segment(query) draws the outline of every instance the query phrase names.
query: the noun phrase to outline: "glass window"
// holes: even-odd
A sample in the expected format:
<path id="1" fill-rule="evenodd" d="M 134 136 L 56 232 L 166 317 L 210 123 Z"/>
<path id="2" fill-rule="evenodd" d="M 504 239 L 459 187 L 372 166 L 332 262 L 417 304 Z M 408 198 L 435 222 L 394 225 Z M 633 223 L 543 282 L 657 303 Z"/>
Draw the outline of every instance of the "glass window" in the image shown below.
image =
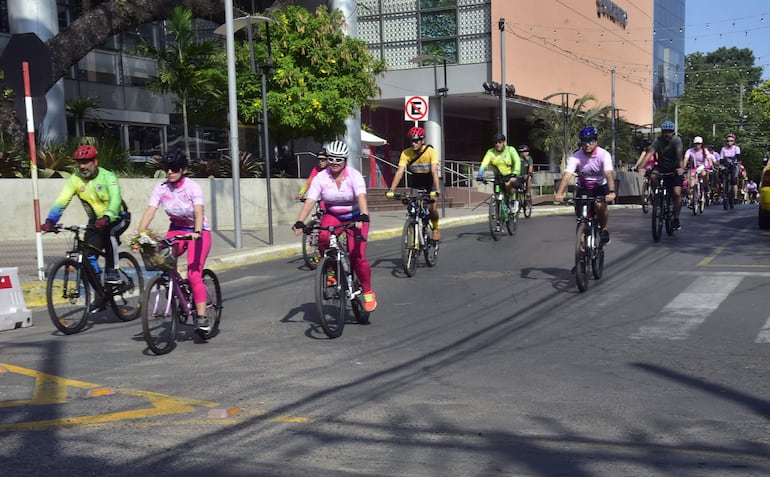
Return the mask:
<path id="1" fill-rule="evenodd" d="M 78 74 L 80 79 L 111 84 L 118 84 L 118 75 L 117 56 L 112 53 L 94 51 L 90 51 L 83 59 L 78 62 Z"/>
<path id="2" fill-rule="evenodd" d="M 150 156 L 160 154 L 161 150 L 161 127 L 157 126 L 147 126 L 129 125 L 128 129 L 129 141 L 129 154 L 132 156 Z"/>
<path id="3" fill-rule="evenodd" d="M 448 63 L 457 63 L 457 45 L 458 27 L 456 1 L 452 0 L 420 0 L 420 36 L 421 54 L 430 54 L 446 58 Z"/>
<path id="4" fill-rule="evenodd" d="M 155 61 L 145 58 L 127 55 L 123 55 L 124 84 L 132 86 L 145 86 L 149 78 L 157 74 Z"/>
<path id="5" fill-rule="evenodd" d="M 421 36 L 423 39 L 430 38 L 435 38 L 455 36 L 457 31 L 457 25 L 456 10 L 447 11 L 423 13 L 421 17 Z"/>
<path id="6" fill-rule="evenodd" d="M 421 9 L 439 8 L 448 7 L 454 7 L 458 4 L 456 0 L 420 0 L 419 4 Z"/>

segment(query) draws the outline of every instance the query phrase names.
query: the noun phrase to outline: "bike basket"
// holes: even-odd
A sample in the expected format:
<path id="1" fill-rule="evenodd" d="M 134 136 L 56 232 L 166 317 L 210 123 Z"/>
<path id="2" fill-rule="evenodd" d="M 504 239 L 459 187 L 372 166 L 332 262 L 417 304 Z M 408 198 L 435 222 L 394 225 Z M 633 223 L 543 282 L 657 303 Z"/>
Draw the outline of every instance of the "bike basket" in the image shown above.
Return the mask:
<path id="1" fill-rule="evenodd" d="M 168 247 L 161 249 L 143 249 L 140 251 L 145 267 L 146 271 L 169 271 L 175 269 L 177 258 L 174 256 L 172 247 Z"/>

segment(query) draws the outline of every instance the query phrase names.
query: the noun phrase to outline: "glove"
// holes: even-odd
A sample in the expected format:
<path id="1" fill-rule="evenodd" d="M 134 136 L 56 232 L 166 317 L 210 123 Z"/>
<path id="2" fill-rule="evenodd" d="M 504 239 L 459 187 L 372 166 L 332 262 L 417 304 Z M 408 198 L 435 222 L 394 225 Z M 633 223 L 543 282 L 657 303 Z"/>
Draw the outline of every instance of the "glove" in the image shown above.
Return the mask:
<path id="1" fill-rule="evenodd" d="M 44 223 L 40 227 L 42 232 L 50 232 L 54 230 L 55 228 L 55 224 L 54 220 L 46 219 Z"/>
<path id="2" fill-rule="evenodd" d="M 429 193 L 430 197 L 436 197 L 440 194 L 439 191 L 436 191 L 434 190 Z"/>
<path id="3" fill-rule="evenodd" d="M 304 222 L 300 221 L 297 221 L 292 227 L 293 230 L 302 229 L 306 228 Z"/>
<path id="4" fill-rule="evenodd" d="M 361 222 L 366 223 L 370 222 L 370 218 L 368 214 L 360 214 L 356 219 L 357 222 Z"/>
<path id="5" fill-rule="evenodd" d="M 94 226 L 98 229 L 102 229 L 107 227 L 110 223 L 110 218 L 107 216 L 102 216 L 94 222 Z"/>
<path id="6" fill-rule="evenodd" d="M 394 191 L 390 191 L 390 190 L 386 193 L 386 197 L 389 198 L 393 198 L 395 195 Z"/>

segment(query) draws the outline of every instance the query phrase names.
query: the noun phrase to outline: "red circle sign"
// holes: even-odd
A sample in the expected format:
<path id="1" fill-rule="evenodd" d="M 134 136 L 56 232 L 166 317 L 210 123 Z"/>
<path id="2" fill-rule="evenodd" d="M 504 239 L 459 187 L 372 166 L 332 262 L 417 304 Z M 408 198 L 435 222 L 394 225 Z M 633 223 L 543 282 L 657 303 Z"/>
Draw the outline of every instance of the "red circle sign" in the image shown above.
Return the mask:
<path id="1" fill-rule="evenodd" d="M 419 121 L 425 120 L 427 118 L 429 107 L 427 97 L 418 96 L 406 97 L 404 110 L 406 120 Z"/>

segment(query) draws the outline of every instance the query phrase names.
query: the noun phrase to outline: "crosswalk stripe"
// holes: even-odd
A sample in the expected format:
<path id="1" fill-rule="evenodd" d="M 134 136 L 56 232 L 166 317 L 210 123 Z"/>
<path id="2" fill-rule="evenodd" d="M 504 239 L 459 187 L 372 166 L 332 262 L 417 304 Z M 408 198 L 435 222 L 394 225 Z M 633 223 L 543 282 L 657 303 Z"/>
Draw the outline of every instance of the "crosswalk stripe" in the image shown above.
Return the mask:
<path id="1" fill-rule="evenodd" d="M 770 343 L 770 317 L 769 317 L 763 327 L 760 331 L 755 340 L 755 343 Z"/>
<path id="2" fill-rule="evenodd" d="M 739 284 L 744 277 L 738 276 L 724 276 L 699 277 L 663 308 L 650 324 L 642 326 L 637 332 L 630 336 L 634 339 L 662 339 L 679 340 L 686 339 L 696 327 L 702 324 L 705 320 L 729 295 Z"/>

